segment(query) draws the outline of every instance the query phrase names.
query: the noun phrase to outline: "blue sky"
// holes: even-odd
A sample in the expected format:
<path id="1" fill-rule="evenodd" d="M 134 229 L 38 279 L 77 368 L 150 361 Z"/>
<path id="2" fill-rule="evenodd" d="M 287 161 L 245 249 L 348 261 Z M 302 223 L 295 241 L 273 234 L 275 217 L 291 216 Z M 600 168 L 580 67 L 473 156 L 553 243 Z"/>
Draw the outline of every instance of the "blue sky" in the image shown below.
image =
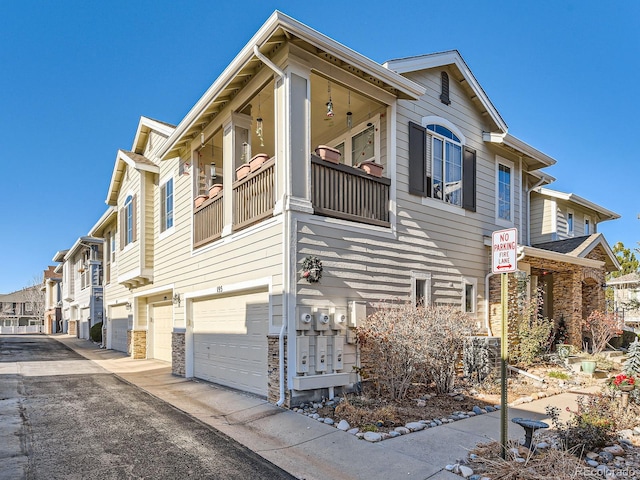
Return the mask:
<path id="1" fill-rule="evenodd" d="M 276 8 L 380 63 L 389 59 L 453 49 L 458 49 L 515 136 L 558 160 L 558 164 L 547 171 L 558 179 L 550 188 L 579 195 L 622 215 L 623 219 L 599 225 L 611 245 L 619 241 L 634 249 L 640 240 L 640 209 L 638 151 L 635 145 L 639 125 L 640 97 L 636 86 L 640 73 L 640 1 L 601 2 L 593 0 L 517 2 L 438 1 L 350 2 L 258 1 L 228 2 L 110 1 L 0 1 L 0 209 L 4 227 L 0 236 L 0 294 L 29 285 L 50 263 L 56 251 L 70 247 L 79 236 L 85 235 L 106 209 L 105 200 L 117 149 L 130 149 L 140 115 L 177 124 L 209 86 Z"/>

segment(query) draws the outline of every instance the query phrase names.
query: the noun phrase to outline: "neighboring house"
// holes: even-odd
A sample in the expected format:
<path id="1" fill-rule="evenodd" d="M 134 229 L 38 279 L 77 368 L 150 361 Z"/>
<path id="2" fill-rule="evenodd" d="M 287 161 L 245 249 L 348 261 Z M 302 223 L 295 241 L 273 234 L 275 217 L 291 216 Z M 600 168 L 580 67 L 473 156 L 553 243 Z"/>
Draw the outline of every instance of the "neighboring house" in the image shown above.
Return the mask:
<path id="1" fill-rule="evenodd" d="M 63 330 L 69 334 L 84 339 L 89 339 L 89 331 L 92 326 L 103 321 L 104 312 L 103 305 L 103 278 L 102 259 L 103 239 L 88 236 L 84 236 L 79 238 L 70 249 L 57 252 L 52 261 L 60 262 L 63 275 L 62 288 L 62 308 Z"/>
<path id="2" fill-rule="evenodd" d="M 62 318 L 62 275 L 55 266 L 50 266 L 44 271 L 43 278 L 43 283 L 41 289 L 44 293 L 44 333 L 50 334 L 55 333 L 62 333 L 63 329 Z"/>
<path id="3" fill-rule="evenodd" d="M 614 297 L 614 302 L 613 309 L 624 322 L 625 326 L 632 328 L 637 331 L 640 327 L 640 273 L 635 272 L 611 279 L 607 282 L 607 286 L 613 287 Z"/>
<path id="4" fill-rule="evenodd" d="M 574 323 L 590 308 L 591 282 L 617 266 L 601 234 L 571 248 L 533 247 L 527 241 L 539 233 L 529 230 L 530 192 L 554 179 L 540 171 L 556 161 L 509 134 L 505 123 L 457 51 L 394 60 L 380 65 L 281 13 L 274 13 L 177 126 L 142 117 L 130 151 L 118 150 L 106 201 L 110 208 L 89 234 L 104 239 L 105 291 L 107 310 L 107 346 L 129 352 L 135 358 L 154 358 L 171 362 L 174 374 L 204 379 L 267 397 L 271 402 L 289 404 L 321 396 L 357 382 L 358 357 L 352 327 L 374 309 L 396 301 L 456 305 L 477 319 L 479 327 L 490 333 L 498 300 L 490 272 L 490 241 L 493 230 L 518 227 L 521 269 L 531 274 L 559 270 L 553 291 L 566 284 L 574 297 L 551 310 Z M 325 145 L 340 152 L 337 164 L 316 147 Z M 383 168 L 380 176 L 370 173 L 377 166 Z M 574 328 L 572 342 L 582 342 Z"/>
<path id="5" fill-rule="evenodd" d="M 0 334 L 29 333 L 41 333 L 43 329 L 44 298 L 39 286 L 32 286 L 7 294 L 0 294 Z"/>
<path id="6" fill-rule="evenodd" d="M 572 193 L 565 193 L 542 187 L 538 187 L 531 192 L 531 237 L 529 243 L 538 244 L 578 237 L 585 237 L 597 233 L 597 225 L 603 221 L 619 219 L 619 215 Z"/>
<path id="7" fill-rule="evenodd" d="M 519 270 L 526 272 L 529 279 L 529 295 L 541 288 L 544 315 L 555 320 L 557 325 L 561 318 L 566 321 L 569 337 L 567 342 L 579 346 L 584 344 L 580 325 L 581 319 L 586 318 L 595 310 L 605 311 L 605 275 L 620 268 L 617 259 L 602 234 L 598 232 L 598 224 L 604 221 L 618 219 L 619 215 L 572 193 L 564 193 L 535 185 L 530 191 L 528 238 L 521 242 Z M 500 319 L 499 298 L 499 282 L 497 276 L 491 282 L 492 299 L 491 320 L 492 332 L 499 332 Z"/>

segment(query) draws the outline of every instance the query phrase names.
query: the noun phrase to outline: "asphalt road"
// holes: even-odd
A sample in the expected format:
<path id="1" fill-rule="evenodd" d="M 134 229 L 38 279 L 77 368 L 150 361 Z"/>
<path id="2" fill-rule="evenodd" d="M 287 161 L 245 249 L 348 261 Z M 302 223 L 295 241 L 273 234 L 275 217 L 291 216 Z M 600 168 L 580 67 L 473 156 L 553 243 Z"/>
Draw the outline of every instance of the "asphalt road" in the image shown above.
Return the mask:
<path id="1" fill-rule="evenodd" d="M 36 335 L 0 336 L 0 479 L 172 479 L 294 479 L 290 475 L 215 429 L 198 421 L 160 400 L 121 380 L 52 339 Z"/>

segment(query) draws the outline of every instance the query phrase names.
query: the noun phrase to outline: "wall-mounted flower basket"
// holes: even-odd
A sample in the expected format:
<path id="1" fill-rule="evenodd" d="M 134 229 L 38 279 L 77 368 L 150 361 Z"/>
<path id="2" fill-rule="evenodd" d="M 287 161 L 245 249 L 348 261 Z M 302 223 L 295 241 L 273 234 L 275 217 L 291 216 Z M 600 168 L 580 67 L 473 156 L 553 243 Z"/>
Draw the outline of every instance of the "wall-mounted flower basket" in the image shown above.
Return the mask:
<path id="1" fill-rule="evenodd" d="M 315 256 L 307 256 L 304 260 L 302 264 L 302 277 L 306 279 L 310 283 L 314 283 L 319 282 L 322 276 L 323 267 L 321 261 Z"/>
<path id="2" fill-rule="evenodd" d="M 338 164 L 341 156 L 340 151 L 334 148 L 324 145 L 320 145 L 315 149 L 315 153 L 319 156 L 324 160 L 334 163 Z"/>

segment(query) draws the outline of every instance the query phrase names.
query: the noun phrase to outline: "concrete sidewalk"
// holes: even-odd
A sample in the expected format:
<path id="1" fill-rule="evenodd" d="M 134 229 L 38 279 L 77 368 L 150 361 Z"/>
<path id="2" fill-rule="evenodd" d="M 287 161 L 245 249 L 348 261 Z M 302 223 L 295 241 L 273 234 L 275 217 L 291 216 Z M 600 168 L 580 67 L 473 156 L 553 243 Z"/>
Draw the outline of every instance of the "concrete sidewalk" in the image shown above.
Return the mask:
<path id="1" fill-rule="evenodd" d="M 445 480 L 458 480 L 462 478 L 445 470 L 444 466 L 462 458 L 478 443 L 500 439 L 500 411 L 493 412 L 375 443 L 370 443 L 305 416 L 269 404 L 263 399 L 202 381 L 173 376 L 169 364 L 155 360 L 134 360 L 118 352 L 101 349 L 91 342 L 66 335 L 50 336 L 111 373 L 224 433 L 300 479 L 312 480 L 343 479 L 386 479 L 403 478 Z M 567 406 L 575 407 L 576 393 L 565 393 L 508 409 L 510 418 L 523 417 L 546 420 L 545 407 L 549 405 L 559 406 L 563 412 Z M 525 436 L 521 428 L 509 422 L 509 438 L 519 438 Z"/>

